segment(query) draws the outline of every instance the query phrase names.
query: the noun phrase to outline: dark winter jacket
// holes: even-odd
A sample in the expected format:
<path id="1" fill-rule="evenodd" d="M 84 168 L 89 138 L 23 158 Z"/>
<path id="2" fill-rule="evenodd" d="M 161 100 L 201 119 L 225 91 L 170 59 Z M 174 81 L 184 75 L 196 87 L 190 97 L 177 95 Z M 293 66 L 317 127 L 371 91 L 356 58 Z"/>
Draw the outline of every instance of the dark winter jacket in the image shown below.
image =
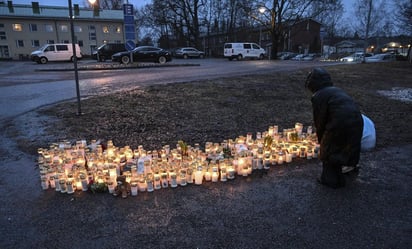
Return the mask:
<path id="1" fill-rule="evenodd" d="M 363 128 L 363 122 L 361 114 L 357 106 L 354 102 L 352 98 L 341 89 L 333 86 L 329 74 L 325 71 L 321 69 L 315 69 L 306 81 L 306 86 L 313 94 L 311 99 L 313 110 L 313 116 L 317 134 L 320 145 L 320 159 L 324 162 L 335 164 L 351 166 L 356 165 L 359 161 L 361 145 L 361 140 Z"/>

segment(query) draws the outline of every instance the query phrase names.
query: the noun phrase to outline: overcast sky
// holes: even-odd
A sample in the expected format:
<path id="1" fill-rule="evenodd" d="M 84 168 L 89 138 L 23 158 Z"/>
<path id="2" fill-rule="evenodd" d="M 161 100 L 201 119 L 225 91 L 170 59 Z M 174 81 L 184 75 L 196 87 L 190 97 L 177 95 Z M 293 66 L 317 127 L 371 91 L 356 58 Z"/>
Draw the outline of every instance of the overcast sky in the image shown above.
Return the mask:
<path id="1" fill-rule="evenodd" d="M 31 4 L 31 2 L 39 2 L 40 5 L 59 6 L 67 6 L 68 4 L 68 0 L 31 0 L 33 1 L 27 0 L 10 0 L 14 3 L 17 4 Z M 128 0 L 129 4 L 132 4 L 139 7 L 151 2 L 151 0 Z M 81 7 L 85 1 L 88 1 L 86 0 L 72 0 L 73 5 L 74 4 L 79 4 Z"/>
<path id="2" fill-rule="evenodd" d="M 61 0 L 55 1 L 57 0 L 33 0 L 33 1 L 27 0 L 12 0 L 13 3 L 20 4 L 29 4 L 34 1 L 35 1 L 39 2 L 40 5 L 61 6 L 67 6 L 68 2 L 67 0 Z M 140 7 L 146 4 L 151 2 L 151 0 L 128 0 L 128 3 L 138 7 Z M 346 12 L 351 11 L 354 0 L 343 0 Z M 75 4 L 83 5 L 83 3 L 87 0 L 72 0 L 72 3 Z"/>

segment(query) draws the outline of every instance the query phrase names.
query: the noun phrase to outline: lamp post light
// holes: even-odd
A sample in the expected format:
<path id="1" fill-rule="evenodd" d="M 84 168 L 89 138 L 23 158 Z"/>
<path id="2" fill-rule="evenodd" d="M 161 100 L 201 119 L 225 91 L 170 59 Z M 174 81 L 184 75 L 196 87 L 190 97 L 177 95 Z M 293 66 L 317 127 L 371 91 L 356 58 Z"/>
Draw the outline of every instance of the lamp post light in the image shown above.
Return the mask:
<path id="1" fill-rule="evenodd" d="M 77 42 L 75 38 L 73 20 L 73 16 L 72 1 L 70 0 L 68 0 L 69 14 L 70 25 L 71 31 L 72 48 L 73 54 L 73 59 L 75 78 L 76 88 L 77 102 L 78 106 L 77 113 L 78 116 L 82 115 L 80 97 L 79 79 L 78 76 L 77 59 L 76 48 L 75 43 Z"/>
<path id="2" fill-rule="evenodd" d="M 97 50 L 98 46 L 97 33 L 97 26 L 96 22 L 94 22 L 95 28 L 94 26 L 95 38 L 95 48 L 93 49 Z M 95 8 L 96 8 L 95 4 L 99 4 L 97 0 L 88 0 L 88 1 L 93 7 L 93 20 L 96 13 L 95 12 Z M 100 61 L 98 50 L 96 54 L 97 58 L 97 61 Z"/>
<path id="3" fill-rule="evenodd" d="M 259 36 L 259 45 L 262 46 L 262 23 L 260 23 Z M 262 6 L 260 7 L 259 7 L 258 11 L 262 14 L 264 14 L 265 10 L 266 12 L 266 7 Z"/>

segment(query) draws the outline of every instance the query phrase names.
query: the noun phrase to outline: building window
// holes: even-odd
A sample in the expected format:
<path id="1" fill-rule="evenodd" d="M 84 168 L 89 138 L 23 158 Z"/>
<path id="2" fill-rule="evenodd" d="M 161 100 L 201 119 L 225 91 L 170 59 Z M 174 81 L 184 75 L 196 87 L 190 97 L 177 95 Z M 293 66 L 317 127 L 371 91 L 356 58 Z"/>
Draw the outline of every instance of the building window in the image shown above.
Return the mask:
<path id="1" fill-rule="evenodd" d="M 6 58 L 10 57 L 9 55 L 9 51 L 8 46 L 0 46 L 0 58 Z"/>
<path id="2" fill-rule="evenodd" d="M 54 30 L 52 25 L 48 24 L 46 24 L 45 27 L 45 31 L 48 32 L 53 32 Z"/>
<path id="3" fill-rule="evenodd" d="M 40 44 L 39 40 L 33 40 L 31 41 L 32 43 L 32 47 L 39 47 L 40 45 Z"/>
<path id="4" fill-rule="evenodd" d="M 13 30 L 16 31 L 21 32 L 23 30 L 22 25 L 23 24 L 13 24 Z"/>
<path id="5" fill-rule="evenodd" d="M 109 33 L 109 29 L 108 26 L 103 26 L 102 30 L 104 34 L 105 33 Z"/>
<path id="6" fill-rule="evenodd" d="M 115 40 L 114 43 L 115 43 L 119 44 L 123 42 L 120 40 Z"/>
<path id="7" fill-rule="evenodd" d="M 0 23 L 0 28 L 4 28 L 4 24 L 2 23 Z"/>
<path id="8" fill-rule="evenodd" d="M 79 40 L 78 43 L 80 47 L 83 47 L 84 45 L 83 41 L 81 40 Z"/>
<path id="9" fill-rule="evenodd" d="M 49 44 L 54 44 L 54 40 L 47 40 L 46 43 Z"/>
<path id="10" fill-rule="evenodd" d="M 37 24 L 30 24 L 29 27 L 30 27 L 30 31 L 34 32 L 38 31 L 37 26 Z"/>
<path id="11" fill-rule="evenodd" d="M 61 40 L 61 43 L 67 44 L 70 43 L 69 40 Z"/>
<path id="12" fill-rule="evenodd" d="M 63 32 L 68 32 L 68 25 L 60 25 L 60 31 Z"/>
<path id="13" fill-rule="evenodd" d="M 94 25 L 90 25 L 89 28 L 89 40 L 94 41 L 96 41 L 96 29 Z"/>
<path id="14" fill-rule="evenodd" d="M 6 33 L 7 32 L 1 31 L 0 32 L 0 40 L 7 40 Z"/>
<path id="15" fill-rule="evenodd" d="M 122 27 L 118 26 L 116 28 L 116 33 L 121 33 L 121 28 Z"/>
<path id="16" fill-rule="evenodd" d="M 22 40 L 16 40 L 16 46 L 19 47 L 24 47 L 24 41 Z"/>
<path id="17" fill-rule="evenodd" d="M 82 32 L 82 27 L 80 26 L 74 26 L 74 30 L 77 34 L 78 33 Z"/>

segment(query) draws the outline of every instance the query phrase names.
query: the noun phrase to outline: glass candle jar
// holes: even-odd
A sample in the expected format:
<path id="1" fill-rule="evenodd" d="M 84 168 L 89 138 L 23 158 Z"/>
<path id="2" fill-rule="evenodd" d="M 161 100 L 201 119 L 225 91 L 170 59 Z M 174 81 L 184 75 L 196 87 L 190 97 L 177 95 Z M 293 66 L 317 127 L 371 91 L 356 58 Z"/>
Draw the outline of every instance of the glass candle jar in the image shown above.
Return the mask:
<path id="1" fill-rule="evenodd" d="M 154 189 L 157 190 L 161 189 L 161 179 L 159 174 L 154 174 Z"/>
<path id="2" fill-rule="evenodd" d="M 86 176 L 83 174 L 81 174 L 80 177 L 82 191 L 86 192 L 88 189 L 88 184 Z"/>
<path id="3" fill-rule="evenodd" d="M 66 182 L 67 194 L 73 194 L 74 192 L 74 190 L 73 181 L 69 180 Z"/>
<path id="4" fill-rule="evenodd" d="M 161 175 L 161 180 L 162 188 L 168 188 L 168 177 L 167 172 L 162 172 Z"/>
<path id="5" fill-rule="evenodd" d="M 212 182 L 218 182 L 219 177 L 218 168 L 219 167 L 212 167 Z"/>
<path id="6" fill-rule="evenodd" d="M 220 168 L 220 181 L 224 182 L 227 181 L 228 177 L 227 179 L 227 170 L 225 166 L 224 166 Z"/>
<path id="7" fill-rule="evenodd" d="M 62 180 L 59 180 L 60 190 L 61 193 L 65 193 L 67 192 L 66 181 L 64 179 L 60 179 Z"/>
<path id="8" fill-rule="evenodd" d="M 138 194 L 138 186 L 137 182 L 133 181 L 130 185 L 131 185 L 131 196 L 137 196 Z"/>
<path id="9" fill-rule="evenodd" d="M 170 175 L 170 185 L 172 188 L 176 188 L 178 186 L 177 183 L 177 176 L 175 172 L 171 172 Z"/>
<path id="10" fill-rule="evenodd" d="M 195 184 L 197 185 L 201 185 L 202 183 L 204 174 L 202 170 L 202 166 L 198 166 L 198 167 L 195 173 Z"/>
<path id="11" fill-rule="evenodd" d="M 110 181 L 107 183 L 109 192 L 111 194 L 115 193 L 114 192 L 115 186 L 114 181 Z"/>

